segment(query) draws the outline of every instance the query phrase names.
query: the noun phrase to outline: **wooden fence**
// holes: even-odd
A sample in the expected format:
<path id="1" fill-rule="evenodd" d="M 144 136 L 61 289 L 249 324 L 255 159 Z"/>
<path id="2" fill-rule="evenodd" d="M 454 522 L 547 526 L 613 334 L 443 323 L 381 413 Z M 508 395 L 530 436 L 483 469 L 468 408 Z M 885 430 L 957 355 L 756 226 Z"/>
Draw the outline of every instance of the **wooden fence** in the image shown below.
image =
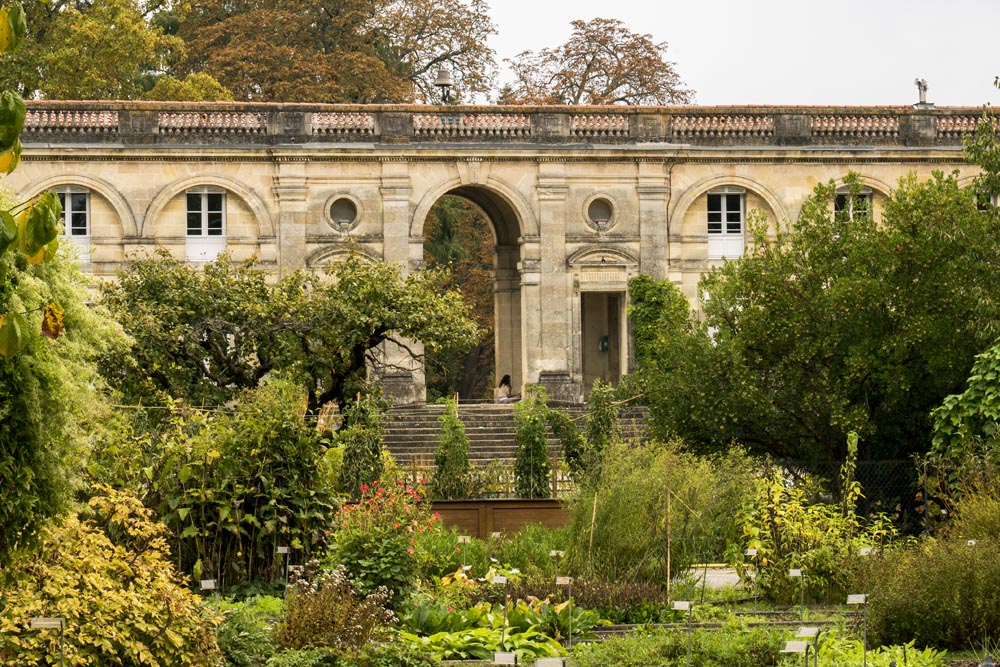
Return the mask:
<path id="1" fill-rule="evenodd" d="M 460 534 L 472 536 L 485 539 L 495 532 L 512 533 L 526 525 L 536 523 L 551 527 L 565 526 L 570 520 L 570 515 L 560 501 L 553 499 L 489 499 L 487 500 L 436 500 L 431 503 L 433 511 L 439 513 L 445 526 L 457 528 Z"/>

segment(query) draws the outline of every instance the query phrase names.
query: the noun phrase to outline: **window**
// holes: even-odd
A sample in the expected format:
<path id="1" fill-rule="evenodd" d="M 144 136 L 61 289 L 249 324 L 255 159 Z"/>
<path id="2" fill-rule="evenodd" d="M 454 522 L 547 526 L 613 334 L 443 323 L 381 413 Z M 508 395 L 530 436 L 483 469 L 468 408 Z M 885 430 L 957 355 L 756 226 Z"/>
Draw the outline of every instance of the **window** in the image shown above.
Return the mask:
<path id="1" fill-rule="evenodd" d="M 88 190 L 78 187 L 63 187 L 56 190 L 63 212 L 64 235 L 78 247 L 78 255 L 82 263 L 86 264 L 90 262 L 90 194 Z"/>
<path id="2" fill-rule="evenodd" d="M 851 192 L 845 191 L 836 193 L 834 209 L 836 219 L 841 221 L 852 220 L 862 217 L 870 217 L 872 208 L 872 193 L 870 189 L 865 189 L 857 192 Z"/>
<path id="3" fill-rule="evenodd" d="M 186 191 L 186 210 L 187 260 L 191 262 L 202 262 L 213 261 L 226 248 L 225 227 L 225 191 L 213 188 L 200 188 Z"/>
<path id="4" fill-rule="evenodd" d="M 738 257 L 742 255 L 744 250 L 744 229 L 745 189 L 730 186 L 711 190 L 707 193 L 707 214 L 708 258 Z"/>

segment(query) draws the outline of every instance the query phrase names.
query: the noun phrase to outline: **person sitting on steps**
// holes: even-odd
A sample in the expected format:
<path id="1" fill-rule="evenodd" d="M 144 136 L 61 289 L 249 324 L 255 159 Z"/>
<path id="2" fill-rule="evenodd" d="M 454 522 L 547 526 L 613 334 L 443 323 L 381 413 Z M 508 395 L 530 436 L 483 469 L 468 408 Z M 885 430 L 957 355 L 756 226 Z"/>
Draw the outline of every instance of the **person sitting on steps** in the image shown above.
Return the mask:
<path id="1" fill-rule="evenodd" d="M 520 395 L 512 393 L 511 377 L 509 374 L 505 374 L 501 379 L 497 389 L 497 403 L 504 403 L 515 402 L 520 399 Z"/>

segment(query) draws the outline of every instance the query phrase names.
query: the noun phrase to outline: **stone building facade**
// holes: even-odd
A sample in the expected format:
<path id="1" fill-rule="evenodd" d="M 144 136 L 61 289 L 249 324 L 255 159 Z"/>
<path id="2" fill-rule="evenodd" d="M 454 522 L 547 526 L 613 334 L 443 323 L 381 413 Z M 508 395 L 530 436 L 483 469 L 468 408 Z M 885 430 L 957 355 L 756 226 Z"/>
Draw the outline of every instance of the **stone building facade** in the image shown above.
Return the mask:
<path id="1" fill-rule="evenodd" d="M 201 104 L 110 102 L 30 102 L 21 165 L 7 180 L 24 198 L 52 188 L 63 194 L 68 238 L 78 246 L 84 267 L 99 278 L 112 278 L 134 254 L 161 248 L 197 264 L 227 250 L 236 259 L 255 257 L 276 275 L 298 268 L 319 269 L 352 251 L 397 264 L 404 273 L 422 268 L 424 223 L 433 203 L 448 193 L 474 202 L 491 219 L 495 242 L 496 373 L 513 375 L 515 386 L 542 383 L 558 399 L 580 400 L 596 378 L 616 380 L 630 368 L 626 283 L 638 273 L 674 280 L 696 303 L 696 282 L 704 272 L 743 251 L 748 212 L 759 209 L 771 228 L 793 221 L 816 184 L 858 173 L 865 186 L 860 196 L 837 198 L 847 212 L 869 207 L 877 217 L 897 179 L 911 172 L 926 178 L 935 170 L 975 174 L 962 160 L 961 137 L 974 130 L 982 113 L 979 108 L 673 107 L 472 107 Z M 410 373 L 392 380 L 389 390 L 404 402 L 422 399 L 422 370 L 415 366 Z"/>

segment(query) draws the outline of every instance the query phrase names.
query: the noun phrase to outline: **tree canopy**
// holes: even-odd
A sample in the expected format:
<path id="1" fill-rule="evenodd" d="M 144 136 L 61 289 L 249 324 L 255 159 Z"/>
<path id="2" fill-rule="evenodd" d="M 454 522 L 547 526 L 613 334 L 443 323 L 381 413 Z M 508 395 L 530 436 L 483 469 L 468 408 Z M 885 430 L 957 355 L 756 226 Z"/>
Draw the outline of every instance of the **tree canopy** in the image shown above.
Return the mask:
<path id="1" fill-rule="evenodd" d="M 515 83 L 504 91 L 502 101 L 508 103 L 554 104 L 685 104 L 694 101 L 694 92 L 685 88 L 673 64 L 664 59 L 668 44 L 654 42 L 651 35 L 633 32 L 617 19 L 596 18 L 590 21 L 575 20 L 571 23 L 573 31 L 568 41 L 557 47 L 543 49 L 539 52 L 525 51 L 507 61 L 515 75 Z"/>
<path id="2" fill-rule="evenodd" d="M 93 358 L 120 339 L 103 316 L 86 307 L 84 281 L 75 262 L 57 249 L 61 224 L 59 200 L 52 191 L 20 203 L 6 190 L 0 190 L 0 566 L 9 561 L 10 554 L 30 542 L 44 522 L 63 508 L 77 479 L 74 466 L 100 418 L 102 403 L 92 395 L 100 384 Z M 19 136 L 25 118 L 25 105 L 16 92 L 8 90 L 0 94 L 0 170 L 8 174 L 17 167 L 20 154 Z M 0 56 L 7 65 L 10 51 L 20 46 L 26 31 L 24 11 L 17 5 L 0 8 Z"/>
<path id="3" fill-rule="evenodd" d="M 431 270 L 402 277 L 395 266 L 352 255 L 334 268 L 328 278 L 297 272 L 271 283 L 266 272 L 250 263 L 236 264 L 224 256 L 199 270 L 162 253 L 158 257 L 136 260 L 117 282 L 104 287 L 103 300 L 135 341 L 130 351 L 105 358 L 104 368 L 109 381 L 131 400 L 150 402 L 149 396 L 180 398 L 196 405 L 218 405 L 232 399 L 240 390 L 255 387 L 272 371 L 284 370 L 299 377 L 309 390 L 309 407 L 311 414 L 332 400 L 343 409 L 347 400 L 364 387 L 368 369 L 386 368 L 382 343 L 393 343 L 410 349 L 409 341 L 421 341 L 427 349 L 468 348 L 480 334 L 458 292 L 442 290 L 443 273 Z"/>
<path id="4" fill-rule="evenodd" d="M 633 316 L 639 314 L 637 349 L 658 428 L 679 434 L 696 447 L 717 450 L 737 440 L 758 451 L 810 460 L 842 458 L 848 431 L 861 434 L 861 458 L 901 458 L 930 446 L 930 413 L 946 395 L 960 391 L 976 356 L 1000 335 L 1000 290 L 994 278 L 1000 265 L 1000 214 L 978 210 L 973 190 L 959 188 L 957 177 L 938 174 L 928 181 L 905 177 L 888 200 L 880 221 L 867 214 L 847 219 L 834 215 L 835 184 L 819 185 L 792 228 L 769 240 L 759 224 L 745 255 L 704 277 L 701 286 L 704 321 L 680 316 L 680 302 L 671 285 L 651 290 L 647 278 L 633 282 Z M 650 300 L 672 303 L 668 309 L 648 308 Z M 857 189 L 860 181 L 847 179 Z"/>
<path id="5" fill-rule="evenodd" d="M 0 87 L 15 89 L 24 96 L 58 99 L 136 99 L 143 93 L 143 74 L 164 70 L 183 45 L 177 38 L 165 34 L 148 20 L 143 7 L 137 0 L 30 0 L 26 8 L 28 30 L 22 47 L 0 71 Z"/>
<path id="6" fill-rule="evenodd" d="M 214 0 L 192 3 L 180 17 L 178 32 L 188 46 L 180 71 L 210 73 L 238 99 L 261 101 L 380 103 L 434 99 L 433 81 L 440 66 L 448 64 L 459 90 L 474 93 L 488 91 L 495 72 L 494 56 L 486 41 L 495 31 L 484 0 L 344 0 L 336 2 L 249 0 L 222 3 Z"/>

